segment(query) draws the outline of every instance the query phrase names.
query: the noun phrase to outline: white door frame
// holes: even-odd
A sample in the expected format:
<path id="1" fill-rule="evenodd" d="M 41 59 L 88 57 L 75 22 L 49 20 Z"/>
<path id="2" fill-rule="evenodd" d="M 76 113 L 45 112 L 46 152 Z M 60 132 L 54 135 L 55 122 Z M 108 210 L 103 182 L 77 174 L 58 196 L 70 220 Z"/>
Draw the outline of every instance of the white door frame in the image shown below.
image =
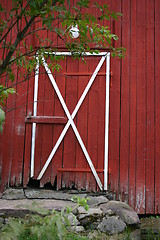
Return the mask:
<path id="1" fill-rule="evenodd" d="M 108 145 L 109 123 L 109 84 L 110 76 L 109 78 L 110 68 L 110 52 L 103 52 L 96 54 L 92 54 L 87 52 L 83 56 L 100 56 L 101 58 L 87 85 L 78 102 L 72 114 L 71 115 L 69 111 L 63 98 L 61 94 L 54 78 L 43 56 L 42 57 L 43 65 L 46 71 L 54 89 L 66 114 L 68 118 L 68 121 L 65 126 L 60 136 L 50 154 L 47 160 L 39 174 L 37 179 L 40 180 L 45 172 L 48 166 L 57 150 L 67 131 L 71 125 L 84 154 L 93 174 L 100 189 L 101 190 L 107 190 L 108 180 Z M 104 160 L 104 187 L 102 184 L 97 173 L 90 157 L 73 120 L 77 113 L 86 96 L 94 81 L 97 75 L 105 60 L 106 60 L 106 89 L 105 112 L 105 137 Z M 35 80 L 34 93 L 33 114 L 34 118 L 37 114 L 37 109 L 38 89 L 39 67 L 39 62 L 37 56 L 37 64 L 35 72 Z M 34 165 L 35 145 L 36 123 L 33 123 L 32 128 L 32 133 L 31 156 L 31 165 L 30 176 L 34 178 Z M 53 52 L 52 54 L 66 56 L 72 56 L 71 52 Z"/>

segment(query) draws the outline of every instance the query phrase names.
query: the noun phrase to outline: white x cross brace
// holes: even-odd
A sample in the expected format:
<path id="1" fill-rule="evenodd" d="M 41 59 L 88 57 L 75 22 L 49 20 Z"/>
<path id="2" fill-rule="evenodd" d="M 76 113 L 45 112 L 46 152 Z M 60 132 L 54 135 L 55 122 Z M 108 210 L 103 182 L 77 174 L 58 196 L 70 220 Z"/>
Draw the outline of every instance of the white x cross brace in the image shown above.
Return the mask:
<path id="1" fill-rule="evenodd" d="M 104 156 L 105 160 L 104 165 L 104 190 L 107 190 L 107 186 L 108 158 L 108 134 L 109 112 L 109 71 L 110 57 L 110 53 L 106 53 L 102 52 L 104 53 L 98 54 L 102 56 L 95 70 L 86 87 L 75 108 L 71 116 L 63 98 L 61 94 L 54 78 L 46 62 L 45 61 L 44 57 L 42 57 L 43 64 L 47 73 L 56 93 L 65 112 L 68 118 L 68 121 L 63 130 L 50 154 L 39 175 L 37 179 L 40 180 L 45 172 L 52 159 L 64 137 L 66 133 L 70 126 L 71 125 L 75 134 L 84 154 L 93 174 L 100 189 L 101 190 L 103 190 L 103 186 L 99 177 L 97 173 L 89 155 L 85 146 L 75 125 L 73 120 L 77 113 L 81 105 L 93 83 L 102 65 L 106 58 L 106 106 L 105 129 L 105 151 Z M 36 123 L 33 123 L 32 130 L 32 136 L 31 159 L 31 177 L 35 176 L 34 175 L 34 159 L 35 145 L 35 141 Z M 33 113 L 36 117 L 37 109 L 38 78 L 39 72 L 39 63 L 37 63 L 36 70 L 35 81 L 34 104 L 34 109 Z M 65 52 L 64 54 L 63 52 L 58 54 L 63 55 L 69 55 L 71 54 Z M 92 55 L 89 53 L 85 54 L 88 55 Z"/>

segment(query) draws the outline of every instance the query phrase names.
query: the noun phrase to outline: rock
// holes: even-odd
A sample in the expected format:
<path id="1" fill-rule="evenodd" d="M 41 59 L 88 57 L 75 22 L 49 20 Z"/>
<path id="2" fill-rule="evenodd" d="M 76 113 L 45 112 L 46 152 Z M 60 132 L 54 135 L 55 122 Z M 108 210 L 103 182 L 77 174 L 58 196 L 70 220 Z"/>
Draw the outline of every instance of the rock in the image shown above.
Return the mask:
<path id="1" fill-rule="evenodd" d="M 80 233 L 85 231 L 84 227 L 82 226 L 71 226 L 71 231 L 73 232 Z"/>
<path id="2" fill-rule="evenodd" d="M 71 199 L 76 195 L 74 194 L 67 192 L 51 190 L 43 189 L 26 189 L 24 190 L 26 198 L 31 199 L 54 199 L 67 201 L 71 201 Z M 77 194 L 77 196 L 82 197 L 80 198 L 84 198 L 88 195 L 86 194 Z"/>
<path id="3" fill-rule="evenodd" d="M 17 189 L 9 188 L 5 190 L 2 196 L 2 199 L 9 200 L 16 200 L 25 199 L 25 197 L 23 189 Z"/>
<path id="4" fill-rule="evenodd" d="M 41 208 L 47 211 L 54 209 L 58 211 L 62 211 L 63 215 L 67 206 L 73 209 L 77 209 L 72 213 L 65 215 L 70 223 L 71 225 L 70 229 L 75 232 L 83 232 L 88 229 L 93 231 L 88 235 L 89 239 L 100 240 L 104 239 L 115 240 L 120 239 L 124 240 L 128 239 L 128 232 L 123 230 L 126 228 L 126 225 L 131 225 L 138 226 L 140 221 L 138 215 L 134 212 L 132 208 L 125 203 L 116 201 L 109 201 L 107 195 L 93 194 L 87 194 L 85 193 L 81 194 L 76 191 L 70 191 L 65 192 L 64 190 L 59 191 L 42 189 L 27 189 L 23 191 L 23 189 L 7 189 L 3 194 L 0 200 L 0 228 L 7 220 L 10 216 L 23 218 L 26 214 L 39 212 L 42 214 Z M 75 194 L 79 197 L 84 198 L 88 197 L 89 210 L 87 211 L 82 207 L 76 208 L 77 204 L 71 200 L 74 198 Z M 130 239 L 140 240 L 139 232 L 140 230 L 136 230 L 130 234 L 132 238 Z M 142 231 L 145 236 L 145 231 L 141 228 L 141 233 L 143 237 Z M 98 228 L 97 232 L 93 230 Z M 155 236 L 157 233 L 155 230 L 154 232 Z M 65 224 L 65 218 L 64 221 Z M 160 227 L 160 221 L 159 224 Z"/>
<path id="5" fill-rule="evenodd" d="M 25 217 L 23 216 L 31 212 L 37 213 L 37 209 L 39 213 L 40 212 L 41 208 L 44 213 L 43 209 L 44 210 L 50 210 L 54 209 L 58 211 L 60 211 L 66 207 L 74 208 L 76 205 L 76 204 L 70 201 L 65 201 L 59 200 L 59 201 L 51 199 L 44 199 L 46 200 L 38 199 L 30 200 L 32 199 L 11 200 L 13 201 L 9 200 L 0 199 L 0 216 L 3 215 L 6 217 L 10 217 L 8 216 L 15 217 Z"/>
<path id="6" fill-rule="evenodd" d="M 65 219 L 63 216 L 63 223 L 66 224 L 67 224 L 66 222 L 66 218 L 68 220 L 70 225 L 72 226 L 76 226 L 81 224 L 80 223 L 75 215 L 71 212 L 71 213 L 65 215 Z"/>
<path id="7" fill-rule="evenodd" d="M 51 199 L 66 200 L 70 200 L 71 196 L 70 194 L 66 193 L 65 194 L 62 192 L 58 192 L 53 190 L 39 189 L 25 189 L 25 196 L 29 199 Z"/>
<path id="8" fill-rule="evenodd" d="M 68 219 L 71 225 L 71 226 L 75 226 L 80 225 L 80 223 L 77 218 L 73 213 L 71 213 L 68 215 Z"/>
<path id="9" fill-rule="evenodd" d="M 121 233 L 112 235 L 108 235 L 102 232 L 95 230 L 93 231 L 92 231 L 88 234 L 87 238 L 88 236 L 88 239 L 97 240 L 138 240 L 140 239 L 129 238 L 126 233 L 126 232 Z"/>
<path id="10" fill-rule="evenodd" d="M 115 194 L 111 192 L 106 192 L 106 194 L 105 195 L 108 200 L 115 200 Z"/>
<path id="11" fill-rule="evenodd" d="M 101 210 L 102 210 L 105 215 L 112 215 L 119 216 L 121 220 L 125 222 L 128 225 L 139 225 L 140 221 L 138 216 L 137 214 L 130 206 L 123 202 L 115 201 L 109 201 L 108 203 L 104 204 L 102 204 L 99 206 Z"/>
<path id="12" fill-rule="evenodd" d="M 26 214 L 28 214 L 32 212 L 27 209 L 3 209 L 2 211 L 1 209 L 1 214 L 2 212 L 5 216 L 5 220 L 6 222 L 6 218 L 12 217 L 15 218 L 24 218 Z"/>
<path id="13" fill-rule="evenodd" d="M 105 215 L 108 216 L 113 216 L 115 214 L 114 211 L 110 210 L 112 209 L 107 209 L 109 210 L 106 210 Z"/>
<path id="14" fill-rule="evenodd" d="M 83 208 L 85 207 L 79 206 L 76 210 L 77 215 L 83 214 L 87 214 L 87 211 Z"/>
<path id="15" fill-rule="evenodd" d="M 111 216 L 111 217 L 104 218 L 100 224 L 98 225 L 98 229 L 101 231 L 106 233 L 110 235 L 116 234 L 120 233 L 124 231 L 126 227 L 126 225 L 122 220 L 115 216 Z"/>
<path id="16" fill-rule="evenodd" d="M 88 205 L 92 207 L 99 206 L 100 204 L 107 203 L 109 200 L 104 196 L 100 196 L 94 197 L 90 196 L 88 202 L 87 200 Z"/>
<path id="17" fill-rule="evenodd" d="M 99 239 L 99 233 L 100 235 L 99 231 L 94 230 L 94 231 L 89 233 L 88 235 L 88 239 Z"/>
<path id="18" fill-rule="evenodd" d="M 85 226 L 92 223 L 97 221 L 98 219 L 102 219 L 103 215 L 103 213 L 100 208 L 90 208 L 87 212 L 83 207 L 79 207 L 77 210 L 78 214 L 78 219 L 83 226 Z"/>

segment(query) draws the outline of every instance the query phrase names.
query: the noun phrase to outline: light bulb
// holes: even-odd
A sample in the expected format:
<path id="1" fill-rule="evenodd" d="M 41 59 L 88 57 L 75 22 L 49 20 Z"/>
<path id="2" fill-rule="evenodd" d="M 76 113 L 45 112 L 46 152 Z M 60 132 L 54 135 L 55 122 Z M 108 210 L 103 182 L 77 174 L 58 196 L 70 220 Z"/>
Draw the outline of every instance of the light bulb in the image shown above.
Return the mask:
<path id="1" fill-rule="evenodd" d="M 78 38 L 79 36 L 79 30 L 77 25 L 74 27 L 73 25 L 70 30 L 70 35 L 71 33 L 72 38 Z"/>

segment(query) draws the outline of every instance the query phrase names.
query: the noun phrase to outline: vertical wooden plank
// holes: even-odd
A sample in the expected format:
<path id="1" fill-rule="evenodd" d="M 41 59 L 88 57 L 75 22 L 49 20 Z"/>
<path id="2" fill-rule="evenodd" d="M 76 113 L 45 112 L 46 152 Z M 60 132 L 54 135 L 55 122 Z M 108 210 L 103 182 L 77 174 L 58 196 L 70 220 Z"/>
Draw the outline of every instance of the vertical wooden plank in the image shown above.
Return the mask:
<path id="1" fill-rule="evenodd" d="M 110 111 L 109 116 L 110 114 L 109 125 L 109 169 L 110 173 L 109 178 L 109 184 L 111 188 L 111 189 L 114 193 L 118 193 L 119 175 L 119 141 L 120 133 L 119 135 L 120 127 L 120 78 L 121 62 L 122 61 L 117 58 L 111 58 L 111 70 L 113 75 L 111 79 L 110 98 Z M 115 21 L 114 25 L 112 23 L 112 30 L 119 36 L 119 40 L 115 43 L 115 47 L 121 46 L 121 20 Z M 112 1 L 110 6 L 112 11 L 121 12 L 121 1 Z"/>
<path id="2" fill-rule="evenodd" d="M 131 44 L 130 49 L 130 72 L 131 70 L 130 77 L 130 107 L 130 136 L 130 148 L 129 153 L 130 151 L 129 162 L 129 205 L 133 207 L 134 209 L 135 205 L 135 190 L 136 176 L 135 178 L 136 170 L 135 168 L 136 164 L 136 154 L 137 138 L 136 133 L 137 123 L 136 119 L 137 103 L 137 82 L 136 78 L 137 74 L 137 68 L 136 47 L 136 40 L 137 42 L 136 31 L 137 24 L 136 21 L 136 8 L 137 8 L 136 4 L 136 0 L 130 1 L 131 3 L 131 25 L 130 44 Z"/>
<path id="3" fill-rule="evenodd" d="M 43 167 L 48 157 L 51 152 L 54 145 L 53 144 L 55 138 L 54 125 L 48 124 L 43 124 L 43 132 L 41 142 L 42 140 L 42 155 L 41 168 Z M 45 83 L 44 102 L 44 115 L 47 116 L 54 116 L 55 114 L 55 98 L 56 96 L 55 91 L 45 70 L 46 69 L 43 69 L 45 73 Z M 53 159 L 51 163 L 50 163 L 41 180 L 41 186 L 43 186 L 48 183 L 49 183 L 52 185 L 54 184 L 55 178 L 55 169 L 53 169 L 53 163 L 55 160 Z M 56 47 L 57 45 L 57 34 L 49 31 L 46 33 L 48 38 L 53 40 L 53 41 Z M 50 59 L 49 58 L 47 62 L 48 64 L 50 63 Z M 56 20 L 56 23 L 58 27 L 58 20 Z M 53 75 L 54 77 L 54 72 L 52 72 L 52 69 L 50 69 Z"/>
<path id="4" fill-rule="evenodd" d="M 88 94 L 82 104 L 82 105 L 77 114 L 77 128 L 87 150 L 87 136 L 88 138 L 87 131 L 88 111 Z M 81 169 L 86 169 L 87 165 L 86 159 L 82 150 L 78 142 L 76 142 L 76 168 L 78 169 L 83 168 Z M 85 189 L 86 185 L 86 172 L 80 173 L 77 172 L 75 176 L 75 185 L 79 190 L 84 189 Z M 89 80 L 90 76 L 84 76 L 79 76 L 78 79 L 78 100 L 79 100 Z M 79 62 L 79 73 L 86 73 L 88 72 L 89 56 L 88 58 L 86 57 L 85 59 L 86 63 L 84 63 L 81 59 Z"/>
<path id="5" fill-rule="evenodd" d="M 136 204 L 135 208 L 138 214 L 139 212 L 144 214 L 145 210 L 145 168 L 146 148 L 146 74 L 145 70 L 146 48 L 145 30 L 146 18 L 146 11 L 143 9 L 146 9 L 146 1 L 142 2 L 137 0 L 137 67 L 137 121 L 137 152 L 136 173 Z"/>
<path id="6" fill-rule="evenodd" d="M 15 105 L 15 95 L 10 95 L 7 100 L 6 119 L 5 118 L 4 132 L 5 138 L 3 143 L 5 147 L 3 148 L 3 152 L 2 171 L 2 179 L 1 186 L 4 191 L 4 188 L 9 186 L 10 182 L 10 177 L 12 161 L 13 149 L 13 137 L 14 125 L 14 121 L 15 113 L 14 115 Z M 6 81 L 9 83 L 9 80 Z M 9 84 L 8 85 L 9 87 Z"/>
<path id="7" fill-rule="evenodd" d="M 97 76 L 89 92 L 89 96 L 88 113 L 88 152 L 93 164 L 96 170 L 97 166 L 97 156 L 98 148 L 97 144 L 98 128 L 98 81 Z M 87 177 L 86 188 L 88 190 L 96 191 L 96 182 L 94 177 L 92 173 L 87 173 Z M 90 56 L 88 72 L 93 72 L 96 67 L 98 63 L 99 57 L 98 59 L 95 57 L 91 57 Z M 87 165 L 88 169 L 90 169 L 89 166 L 90 165 Z"/>
<path id="8" fill-rule="evenodd" d="M 25 124 L 25 142 L 24 151 L 23 176 L 23 186 L 26 187 L 29 182 L 30 176 L 30 172 L 31 154 L 32 128 L 32 124 Z M 26 117 L 34 115 L 33 114 L 34 91 L 35 73 L 35 71 L 30 75 L 32 76 L 28 76 L 27 81 L 27 100 L 26 113 Z M 35 35 L 31 36 L 27 39 L 28 43 L 28 45 L 33 45 L 31 46 L 35 47 L 37 43 Z"/>
<path id="9" fill-rule="evenodd" d="M 104 155 L 105 136 L 105 105 L 106 87 L 106 75 L 104 76 L 97 76 L 95 80 L 97 83 L 98 92 L 97 101 L 97 114 L 98 118 L 97 119 L 97 157 L 96 168 L 99 169 L 103 170 L 104 168 L 104 160 L 105 162 Z M 98 172 L 98 175 L 101 181 L 103 186 L 104 186 L 104 172 Z M 100 73 L 106 73 L 106 59 L 99 72 Z M 101 12 L 97 9 L 95 15 L 98 18 L 100 16 Z M 100 24 L 105 26 L 105 22 L 103 19 L 103 22 L 99 21 L 99 25 Z M 95 191 L 99 191 L 100 190 L 97 184 L 97 189 L 96 187 Z M 103 6 L 103 1 L 99 0 L 99 4 L 102 4 Z M 108 1 L 104 3 L 107 4 L 111 1 Z M 109 21 L 108 20 L 108 25 L 110 25 Z M 100 58 L 96 59 L 99 61 Z"/>
<path id="10" fill-rule="evenodd" d="M 2 170 L 2 166 L 3 152 L 3 145 L 4 137 L 4 133 L 3 133 L 1 134 L 0 135 L 0 186 L 1 186 L 1 182 Z M 1 187 L 0 188 L 0 193 L 1 191 Z"/>
<path id="11" fill-rule="evenodd" d="M 59 160 L 60 162 L 61 157 L 60 155 L 60 159 L 58 159 L 56 158 L 57 154 L 56 152 L 56 154 L 53 158 L 49 166 L 50 170 L 51 170 L 50 175 L 50 182 L 53 187 L 55 183 L 55 179 L 57 172 L 57 170 L 56 165 Z M 52 86 L 52 91 L 50 88 L 51 94 L 51 105 L 53 105 L 49 107 L 50 109 L 52 108 L 51 114 L 52 112 L 53 116 L 56 116 L 56 112 L 57 100 L 60 101 L 57 98 L 57 96 L 53 87 Z M 46 161 L 57 140 L 57 133 L 56 126 L 53 125 L 49 128 L 52 128 L 52 139 L 50 135 L 50 139 L 51 149 L 50 151 L 48 147 L 48 155 L 45 161 Z M 58 46 L 58 38 L 57 34 L 52 32 L 48 31 L 48 38 L 53 40 L 56 47 Z M 58 27 L 58 19 L 54 21 L 55 27 Z M 56 79 L 55 72 L 52 72 L 52 69 L 51 71 L 56 81 Z M 48 77 L 47 76 L 47 81 L 50 81 Z M 59 150 L 60 149 L 56 150 L 59 151 Z M 47 174 L 46 172 L 45 175 Z M 54 49 L 53 50 L 54 52 Z M 49 114 L 50 116 L 50 113 Z"/>
<path id="12" fill-rule="evenodd" d="M 5 144 L 4 146 L 5 136 L 5 121 L 3 124 L 3 130 L 2 135 L 0 132 L 0 192 L 4 189 L 1 189 L 1 185 L 2 173 L 2 168 L 3 156 L 4 158 L 3 153 L 4 148 Z M 0 80 L 0 85 L 1 83 L 4 87 L 6 85 L 5 78 L 6 77 L 1 77 Z M 3 107 L 4 112 L 5 111 L 5 107 Z M 0 53 L 2 52 L 0 49 Z"/>
<path id="13" fill-rule="evenodd" d="M 12 164 L 11 169 L 10 182 L 11 186 L 18 186 L 22 185 L 23 162 L 24 147 L 25 129 L 25 117 L 26 113 L 27 93 L 27 81 L 24 81 L 23 70 L 21 69 L 17 69 L 16 84 L 16 91 L 17 93 L 15 101 L 15 107 L 14 112 L 15 116 L 14 121 L 13 140 L 14 139 L 13 143 L 13 147 Z M 17 145 L 19 149 L 17 152 Z"/>
<path id="14" fill-rule="evenodd" d="M 156 0 L 155 1 L 155 48 L 156 46 L 155 53 L 155 214 L 159 213 L 160 211 L 160 176 L 159 172 L 160 166 L 160 160 L 159 162 L 160 156 L 160 111 L 160 76 L 159 72 L 160 66 L 160 40 L 159 42 L 160 36 L 160 30 L 159 26 L 160 18 L 160 1 Z"/>
<path id="15" fill-rule="evenodd" d="M 34 166 L 34 177 L 36 180 L 43 166 L 45 160 L 43 159 L 42 152 L 42 147 L 44 143 L 43 140 L 44 134 L 44 125 L 42 124 L 36 124 L 36 128 L 35 147 Z M 46 72 L 44 66 L 40 66 L 39 71 L 38 86 L 38 90 L 37 109 L 37 116 L 44 116 L 45 107 L 45 103 L 46 79 Z M 47 34 L 47 30 L 45 33 L 42 29 L 40 32 L 39 30 L 39 35 L 43 40 Z M 42 27 L 42 23 L 40 20 L 37 24 L 36 22 L 36 28 L 40 28 Z M 44 181 L 42 180 L 40 183 L 42 187 L 44 182 Z M 37 44 L 36 41 L 35 44 Z"/>
<path id="16" fill-rule="evenodd" d="M 71 127 L 72 126 L 70 126 L 64 139 L 63 168 L 73 168 L 75 167 L 75 163 L 76 143 L 76 137 Z M 66 104 L 69 110 L 69 111 L 71 115 L 77 103 L 77 93 L 78 95 L 77 86 L 77 76 L 71 76 L 71 75 L 67 77 L 66 82 Z M 75 174 L 71 172 L 64 172 L 63 175 L 62 183 L 62 187 L 66 187 L 66 188 L 70 187 L 70 188 L 74 187 L 74 180 Z M 70 57 L 67 57 L 67 67 L 66 65 L 67 72 L 73 73 L 78 72 L 78 60 L 74 60 Z M 75 116 L 74 123 L 76 123 L 76 118 Z"/>
<path id="17" fill-rule="evenodd" d="M 35 149 L 34 170 L 34 178 L 37 179 L 39 173 L 42 168 L 43 164 L 42 159 L 42 146 L 43 132 L 43 128 L 44 128 L 43 124 L 36 124 L 36 132 L 35 145 Z M 45 77 L 46 75 L 45 70 L 43 66 L 40 66 L 39 76 L 38 83 L 38 92 L 37 109 L 37 116 L 44 116 L 44 111 L 45 93 Z"/>
<path id="18" fill-rule="evenodd" d="M 98 78 L 97 76 L 88 94 L 88 129 L 87 127 L 88 133 L 88 138 L 87 149 L 92 162 L 96 170 L 97 166 L 98 158 Z M 97 184 L 94 177 L 92 172 L 88 172 L 87 174 L 86 189 L 89 190 L 96 191 L 97 187 Z M 90 57 L 89 59 L 88 68 L 88 72 L 89 72 L 93 73 L 100 59 L 95 57 Z M 100 13 L 98 9 L 94 8 L 93 4 L 91 4 L 89 9 L 86 11 L 93 15 L 98 19 Z M 88 163 L 87 164 L 87 169 L 91 170 L 88 164 Z M 93 43 L 92 47 L 95 47 Z M 100 1 L 97 2 L 100 4 Z"/>
<path id="19" fill-rule="evenodd" d="M 27 95 L 27 87 L 26 72 L 27 71 L 22 68 L 18 67 L 16 69 L 15 79 L 14 84 L 16 89 L 17 95 L 16 93 L 15 106 L 14 112 L 15 116 L 14 123 L 13 140 L 14 138 L 13 147 L 13 151 L 12 162 L 10 178 L 10 185 L 13 186 L 18 186 L 22 185 L 24 162 L 23 164 L 24 158 L 24 154 L 25 134 L 25 119 L 26 115 Z M 25 55 L 25 49 L 23 49 L 22 42 L 21 42 L 18 47 L 22 49 L 22 50 Z M 24 18 L 23 20 L 22 18 L 21 27 L 22 28 L 24 28 L 25 24 Z M 30 39 L 26 39 L 26 44 L 30 43 Z M 19 151 L 17 151 L 17 146 L 19 146 Z"/>
<path id="20" fill-rule="evenodd" d="M 110 126 L 113 124 L 111 123 L 110 125 L 111 115 L 110 117 L 111 112 L 111 108 L 112 108 L 110 101 L 111 101 L 111 94 L 110 96 L 112 89 L 112 78 L 111 74 L 112 70 L 111 61 L 110 59 L 110 79 L 109 96 L 109 129 L 108 133 L 109 131 L 108 142 L 108 171 L 107 175 L 108 179 L 107 178 L 108 182 L 108 187 L 107 185 L 108 190 L 110 190 L 110 186 L 111 184 L 110 179 L 111 181 L 110 176 L 110 132 L 111 134 L 110 129 L 111 131 Z M 111 31 L 111 28 L 114 33 L 113 25 L 113 21 L 112 20 L 108 20 L 104 19 L 103 21 L 103 25 L 106 26 L 108 26 Z M 106 3 L 111 11 L 112 11 L 112 5 L 114 4 L 111 4 L 112 0 L 106 0 L 105 3 L 105 5 Z M 106 160 L 103 160 L 103 164 L 99 165 L 98 168 L 104 169 L 104 161 Z M 102 182 L 104 182 L 104 175 L 105 174 L 101 173 L 99 175 L 101 180 L 102 176 L 103 176 L 103 178 Z M 100 108 L 101 110 L 99 111 L 103 112 L 103 110 L 104 109 Z M 106 66 L 104 72 L 106 72 L 107 71 Z M 103 5 L 103 1 L 100 1 L 102 5 Z M 99 99 L 100 98 L 103 96 L 99 95 Z M 101 82 L 101 78 L 100 76 L 100 80 Z M 102 91 L 101 89 L 100 93 Z M 105 81 L 106 83 L 106 78 Z M 102 138 L 102 133 L 101 136 Z M 102 67 L 103 69 L 103 66 Z M 106 86 L 105 87 L 106 89 Z M 104 95 L 105 97 L 105 94 Z M 104 132 L 105 134 L 105 131 Z M 104 141 L 105 143 L 105 140 Z"/>
<path id="21" fill-rule="evenodd" d="M 104 169 L 104 153 L 105 135 L 105 105 L 106 87 L 106 76 L 104 75 L 99 75 L 97 81 L 98 79 L 98 130 L 97 143 L 98 147 L 97 152 L 98 159 L 97 160 L 97 169 Z M 100 73 L 106 73 L 106 59 L 105 62 L 103 64 L 101 70 L 100 68 Z M 102 172 L 98 173 L 98 174 L 103 185 L 104 185 L 104 173 Z M 98 187 L 97 190 L 99 190 Z"/>
<path id="22" fill-rule="evenodd" d="M 130 55 L 130 1 L 128 1 L 122 0 L 122 14 L 123 12 L 122 21 L 122 44 L 126 49 L 126 54 L 124 62 L 122 59 L 121 85 L 121 123 L 120 144 L 120 183 L 119 196 L 121 200 L 129 202 L 128 201 L 128 181 L 129 153 L 129 89 L 130 71 L 129 67 Z"/>
<path id="23" fill-rule="evenodd" d="M 1 190 L 1 186 L 2 170 L 3 154 L 4 150 L 3 152 L 4 146 L 4 142 L 5 138 L 4 129 L 2 135 L 0 132 L 0 193 L 2 189 Z M 1 75 L 0 81 L 0 85 L 2 84 L 4 86 L 6 85 L 5 80 L 5 76 L 2 77 Z M 2 12 L 0 12 L 0 19 L 3 19 L 4 15 L 4 13 Z M 3 56 L 3 50 L 1 47 L 0 52 L 0 56 Z M 5 5 L 7 4 L 5 3 L 3 3 L 3 8 L 4 6 Z M 2 5 L 2 1 L 0 1 L 1 3 Z M 4 107 L 3 110 L 5 111 Z"/>
<path id="24" fill-rule="evenodd" d="M 41 167 L 43 167 L 52 149 L 53 143 L 52 145 L 53 135 L 53 125 L 51 124 L 43 124 L 42 143 L 42 156 Z M 54 114 L 54 96 L 55 92 L 48 76 L 46 72 L 45 73 L 45 80 L 44 78 L 45 83 L 44 102 L 44 116 L 53 116 Z M 43 176 L 41 180 L 41 184 L 42 186 L 47 183 L 50 183 L 51 181 L 52 168 L 52 164 L 49 164 L 49 165 Z"/>
<path id="25" fill-rule="evenodd" d="M 6 187 L 9 186 L 10 182 L 10 177 L 12 161 L 13 149 L 13 144 L 14 138 L 13 140 L 14 130 L 14 121 L 15 113 L 14 115 L 15 103 L 16 95 L 14 94 L 13 96 L 9 96 L 6 106 L 6 116 L 4 128 L 4 134 L 5 138 L 3 143 L 5 147 L 3 147 L 3 151 L 2 170 L 2 182 L 1 186 L 4 191 L 5 186 Z M 8 13 L 5 15 L 3 15 L 4 13 L 2 12 L 2 19 L 6 20 L 7 17 L 9 12 L 9 9 L 11 9 L 12 5 L 10 1 L 3 1 L 2 6 L 4 6 L 4 8 L 8 10 Z M 11 37 L 13 42 L 14 41 L 16 36 L 15 29 L 12 29 L 9 34 L 6 41 L 10 41 L 10 39 Z M 12 84 L 8 77 L 6 77 L 6 87 L 10 87 Z M 2 53 L 4 53 L 4 58 L 6 55 L 6 50 Z M 13 71 L 16 77 L 16 70 Z"/>
<path id="26" fill-rule="evenodd" d="M 30 170 L 31 152 L 31 148 L 32 130 L 32 124 L 26 124 L 25 142 L 24 157 L 24 162 L 23 179 L 23 186 L 26 187 L 29 181 L 30 175 Z M 27 111 L 26 116 L 29 116 L 33 114 L 33 105 L 34 87 L 34 74 L 32 77 L 28 78 L 27 85 Z"/>
<path id="27" fill-rule="evenodd" d="M 146 211 L 147 215 L 149 213 L 153 214 L 154 212 L 154 0 L 147 0 L 146 3 L 147 25 L 146 23 L 147 31 L 147 49 L 146 47 L 147 52 L 146 61 L 146 66 L 147 88 L 147 100 L 146 104 L 147 108 L 147 126 L 146 124 L 147 132 L 146 154 Z"/>
<path id="28" fill-rule="evenodd" d="M 58 189 L 61 188 L 61 178 L 58 179 L 57 174 L 58 174 L 57 171 L 59 168 L 62 168 L 63 158 L 63 147 L 64 141 L 62 141 L 52 161 L 52 175 L 51 179 L 52 185 L 55 184 L 56 184 L 56 176 L 57 178 L 57 187 Z M 66 59 L 60 61 L 60 64 L 62 68 L 60 71 L 61 72 L 57 72 L 55 77 L 57 85 L 58 86 L 63 98 L 65 99 L 65 87 L 66 81 L 65 83 L 66 77 L 65 79 L 66 65 Z M 57 116 L 65 116 L 65 114 L 61 104 L 56 94 L 54 99 L 55 103 L 54 110 L 54 115 Z M 54 146 L 58 139 L 64 127 L 65 126 L 57 124 L 55 125 L 54 125 L 53 144 Z"/>
<path id="29" fill-rule="evenodd" d="M 3 132 L 0 136 L 0 196 L 1 194 L 1 185 L 2 171 L 2 167 L 3 153 L 3 144 L 4 138 L 4 134 Z"/>
<path id="30" fill-rule="evenodd" d="M 41 68 L 42 71 L 39 77 L 39 88 L 41 88 L 42 75 L 44 83 L 43 83 L 42 87 L 44 87 L 44 90 L 44 99 L 42 99 L 43 103 L 43 109 L 41 113 L 41 111 L 36 113 L 39 115 L 48 116 L 53 116 L 54 114 L 54 98 L 55 92 L 52 85 L 47 73 L 46 72 L 44 67 Z M 40 168 L 42 169 L 52 149 L 53 143 L 52 145 L 53 137 L 53 125 L 51 124 L 39 124 L 41 125 L 37 127 L 42 129 L 42 133 L 41 144 L 42 148 L 41 157 L 41 161 Z M 52 165 L 53 164 L 49 164 L 49 165 L 40 181 L 41 186 L 43 186 L 48 183 L 51 183 Z M 41 31 L 41 36 L 43 39 L 48 38 L 52 39 L 56 40 L 56 38 L 54 39 L 55 35 L 49 31 L 43 31 L 42 33 Z M 47 59 L 45 59 L 48 65 L 51 61 L 49 57 L 47 61 Z M 52 73 L 52 69 L 50 69 L 51 71 Z M 38 107 L 39 109 L 39 105 L 38 103 Z"/>

